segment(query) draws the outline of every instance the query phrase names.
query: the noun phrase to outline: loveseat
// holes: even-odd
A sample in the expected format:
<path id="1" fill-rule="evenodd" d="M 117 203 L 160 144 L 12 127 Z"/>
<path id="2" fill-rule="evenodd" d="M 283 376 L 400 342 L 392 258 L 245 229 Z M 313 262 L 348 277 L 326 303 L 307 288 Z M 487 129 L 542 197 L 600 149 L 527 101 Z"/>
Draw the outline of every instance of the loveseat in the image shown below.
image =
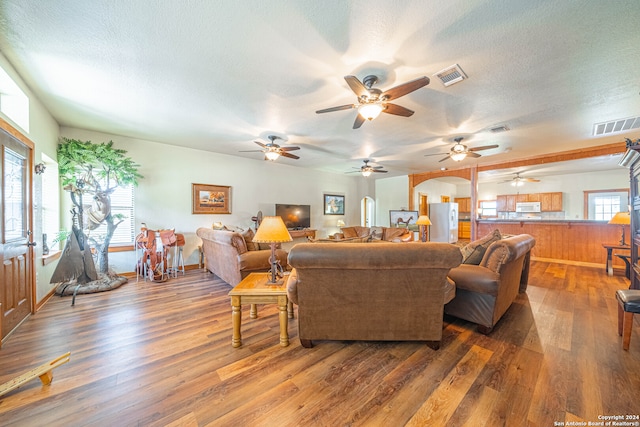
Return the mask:
<path id="1" fill-rule="evenodd" d="M 450 270 L 449 276 L 455 283 L 457 296 L 444 306 L 445 313 L 477 324 L 477 330 L 482 333 L 488 334 L 515 300 L 518 294 L 526 291 L 528 280 L 530 252 L 535 245 L 535 239 L 527 233 L 494 240 L 486 249 L 478 265 L 470 264 L 462 264 Z"/>
<path id="2" fill-rule="evenodd" d="M 455 286 L 446 278 L 450 269 L 459 265 L 462 259 L 461 251 L 456 246 L 444 243 L 422 243 L 398 244 L 386 242 L 377 244 L 361 244 L 301 243 L 294 246 L 289 252 L 289 263 L 293 268 L 287 283 L 288 296 L 293 303 L 298 305 L 298 333 L 302 346 L 311 347 L 314 340 L 428 341 L 431 347 L 437 348 L 442 337 L 444 304 L 455 296 Z"/>
<path id="3" fill-rule="evenodd" d="M 270 270 L 270 260 L 271 251 L 269 245 L 252 243 L 253 231 L 250 229 L 243 233 L 227 230 L 217 230 L 203 227 L 196 230 L 196 235 L 202 239 L 202 247 L 206 262 L 206 268 L 211 272 L 232 286 L 236 285 L 250 273 Z M 276 256 L 284 270 L 288 268 L 287 260 L 287 252 L 281 249 L 276 249 Z"/>

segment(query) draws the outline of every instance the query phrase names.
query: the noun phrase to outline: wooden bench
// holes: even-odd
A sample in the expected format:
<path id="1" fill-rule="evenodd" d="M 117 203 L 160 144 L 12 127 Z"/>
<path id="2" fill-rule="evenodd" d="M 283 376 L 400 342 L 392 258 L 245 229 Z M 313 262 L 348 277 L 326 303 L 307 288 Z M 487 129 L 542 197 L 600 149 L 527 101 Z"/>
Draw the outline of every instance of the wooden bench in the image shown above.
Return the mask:
<path id="1" fill-rule="evenodd" d="M 625 274 L 626 278 L 630 279 L 630 260 L 631 256 L 626 254 L 614 254 L 621 259 L 625 262 Z"/>
<path id="2" fill-rule="evenodd" d="M 2 396 L 32 380 L 39 377 L 43 385 L 47 385 L 51 383 L 53 378 L 52 370 L 57 367 L 69 361 L 70 359 L 70 352 L 67 353 L 51 361 L 33 369 L 1 385 L 0 386 L 0 396 Z"/>

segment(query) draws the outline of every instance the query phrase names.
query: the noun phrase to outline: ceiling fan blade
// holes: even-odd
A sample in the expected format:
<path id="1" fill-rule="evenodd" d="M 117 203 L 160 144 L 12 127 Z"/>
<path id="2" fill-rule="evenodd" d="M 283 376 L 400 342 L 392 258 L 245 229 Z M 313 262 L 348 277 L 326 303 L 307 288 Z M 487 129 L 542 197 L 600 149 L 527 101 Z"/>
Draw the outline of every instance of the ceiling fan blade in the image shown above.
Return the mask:
<path id="1" fill-rule="evenodd" d="M 252 141 L 255 143 L 264 148 L 266 148 L 266 145 L 258 141 Z"/>
<path id="2" fill-rule="evenodd" d="M 264 152 L 264 150 L 241 150 L 238 152 Z"/>
<path id="3" fill-rule="evenodd" d="M 301 157 L 285 152 L 280 152 L 280 154 L 282 157 L 286 157 L 294 159 L 298 159 Z"/>
<path id="4" fill-rule="evenodd" d="M 450 157 L 448 154 L 447 156 L 443 158 L 440 160 L 438 161 L 441 162 L 442 162 L 450 158 Z"/>
<path id="5" fill-rule="evenodd" d="M 371 168 L 376 169 L 382 169 L 385 167 L 381 166 L 371 166 Z"/>
<path id="6" fill-rule="evenodd" d="M 433 153 L 431 154 L 426 154 L 423 156 L 432 156 L 439 155 L 450 154 L 448 153 Z"/>
<path id="7" fill-rule="evenodd" d="M 540 182 L 540 180 L 539 179 L 527 178 L 519 178 L 519 180 L 527 182 Z"/>
<path id="8" fill-rule="evenodd" d="M 430 80 L 428 77 L 424 76 L 400 85 L 399 85 L 388 90 L 383 93 L 381 97 L 386 97 L 386 99 L 391 100 L 398 98 L 414 91 L 420 88 L 429 84 Z"/>
<path id="9" fill-rule="evenodd" d="M 467 156 L 470 157 L 476 158 L 481 157 L 481 155 L 477 153 L 471 151 L 467 151 Z"/>
<path id="10" fill-rule="evenodd" d="M 386 173 L 389 171 L 377 169 L 373 169 L 375 170 L 371 170 L 371 172 L 380 173 Z"/>
<path id="11" fill-rule="evenodd" d="M 414 114 L 414 111 L 398 105 L 390 103 L 384 103 L 385 107 L 386 108 L 381 111 L 388 114 L 398 115 L 404 117 L 408 117 Z"/>
<path id="12" fill-rule="evenodd" d="M 346 105 L 332 107 L 316 111 L 317 114 L 325 113 L 329 112 L 345 110 L 355 108 L 355 104 L 348 104 Z"/>
<path id="13" fill-rule="evenodd" d="M 344 78 L 351 89 L 358 97 L 369 97 L 370 93 L 364 84 L 356 77 L 352 75 L 349 75 L 344 77 Z"/>
<path id="14" fill-rule="evenodd" d="M 360 128 L 365 121 L 366 119 L 359 114 L 357 114 L 356 118 L 353 125 L 353 129 L 357 129 Z"/>
<path id="15" fill-rule="evenodd" d="M 473 148 L 469 148 L 468 151 L 479 151 L 484 150 L 491 149 L 499 147 L 499 145 L 495 144 L 494 145 L 490 145 L 477 147 Z"/>
<path id="16" fill-rule="evenodd" d="M 297 146 L 288 146 L 286 147 L 281 147 L 280 150 L 283 151 L 293 151 L 298 150 L 301 148 Z"/>

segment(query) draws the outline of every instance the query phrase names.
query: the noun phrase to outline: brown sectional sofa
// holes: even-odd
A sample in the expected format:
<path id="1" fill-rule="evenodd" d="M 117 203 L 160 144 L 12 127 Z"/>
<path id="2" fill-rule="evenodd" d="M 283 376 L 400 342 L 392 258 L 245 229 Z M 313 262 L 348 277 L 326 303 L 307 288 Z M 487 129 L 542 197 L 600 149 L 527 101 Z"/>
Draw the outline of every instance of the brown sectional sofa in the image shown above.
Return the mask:
<path id="1" fill-rule="evenodd" d="M 491 243 L 484 253 L 479 265 L 463 264 L 451 269 L 448 276 L 455 282 L 456 290 L 456 297 L 444 306 L 444 312 L 448 314 L 478 324 L 478 331 L 485 334 L 489 333 L 515 300 L 519 292 L 525 292 L 528 282 L 530 251 L 535 245 L 535 239 L 527 234 L 521 234 L 500 239 Z"/>
<path id="2" fill-rule="evenodd" d="M 202 227 L 196 231 L 196 235 L 202 239 L 202 246 L 206 262 L 206 268 L 211 272 L 232 286 L 236 285 L 251 272 L 269 271 L 270 267 L 269 259 L 271 252 L 267 245 L 261 245 L 257 247 L 251 241 L 253 234 L 249 233 L 244 235 L 236 231 L 222 230 L 216 230 Z M 276 254 L 281 266 L 286 270 L 288 266 L 287 261 L 287 252 L 281 249 L 277 249 Z"/>
<path id="3" fill-rule="evenodd" d="M 289 263 L 293 268 L 287 284 L 289 299 L 298 306 L 298 331 L 301 344 L 306 347 L 312 346 L 312 340 L 396 340 L 428 341 L 432 346 L 437 348 L 442 337 L 444 304 L 454 296 L 456 290 L 446 276 L 450 270 L 460 264 L 462 255 L 458 247 L 445 243 L 416 243 L 406 244 L 381 243 L 377 244 L 333 243 L 301 243 L 294 246 L 289 252 Z"/>

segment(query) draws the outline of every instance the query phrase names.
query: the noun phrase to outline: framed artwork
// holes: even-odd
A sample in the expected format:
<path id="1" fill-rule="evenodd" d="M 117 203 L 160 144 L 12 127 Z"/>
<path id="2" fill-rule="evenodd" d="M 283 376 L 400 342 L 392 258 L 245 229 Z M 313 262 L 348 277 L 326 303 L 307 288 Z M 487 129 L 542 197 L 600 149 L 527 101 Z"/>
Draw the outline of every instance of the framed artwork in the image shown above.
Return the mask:
<path id="1" fill-rule="evenodd" d="M 341 195 L 334 195 L 324 194 L 324 215 L 345 215 L 345 197 Z"/>
<path id="2" fill-rule="evenodd" d="M 420 228 L 415 224 L 417 220 L 419 215 L 419 211 L 397 210 L 389 210 L 390 218 L 390 226 L 393 227 L 407 228 L 412 230 Z"/>
<path id="3" fill-rule="evenodd" d="M 231 209 L 230 186 L 211 185 L 205 184 L 194 184 L 192 186 L 192 214 L 231 214 Z"/>

